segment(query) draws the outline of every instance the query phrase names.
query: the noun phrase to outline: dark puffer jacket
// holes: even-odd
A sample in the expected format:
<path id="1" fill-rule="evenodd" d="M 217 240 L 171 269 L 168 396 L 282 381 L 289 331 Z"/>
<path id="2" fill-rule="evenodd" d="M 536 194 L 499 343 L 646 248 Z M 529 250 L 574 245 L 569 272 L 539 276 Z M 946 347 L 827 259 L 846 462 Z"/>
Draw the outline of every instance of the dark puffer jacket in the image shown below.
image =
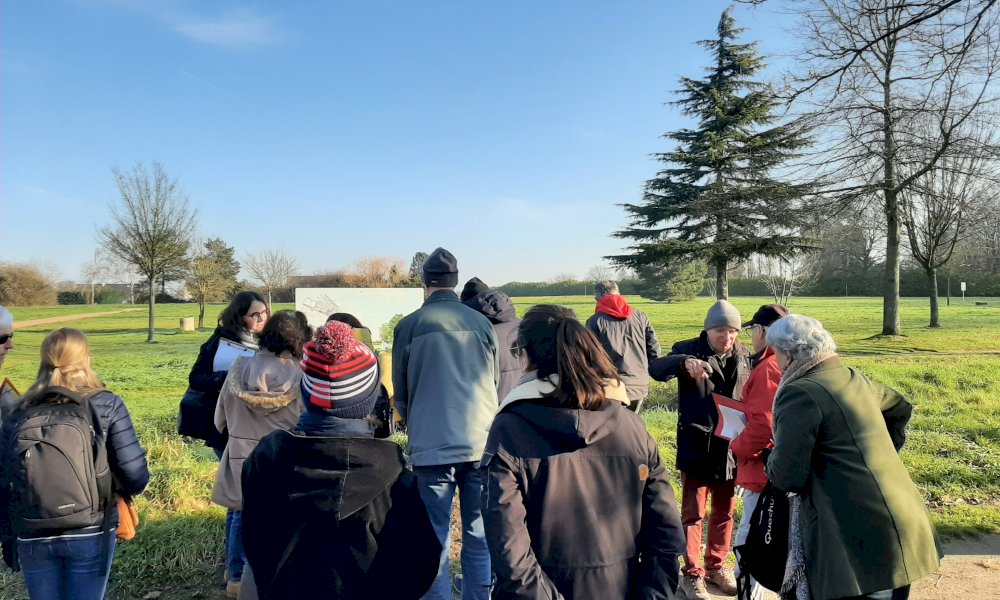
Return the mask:
<path id="1" fill-rule="evenodd" d="M 517 332 L 521 319 L 516 316 L 516 311 L 513 303 L 509 296 L 502 292 L 493 290 L 476 296 L 463 303 L 486 316 L 492 323 L 498 339 L 500 363 L 500 379 L 497 387 L 498 391 L 498 399 L 502 402 L 509 392 L 514 389 L 523 374 L 521 366 L 518 359 L 514 357 L 510 350 L 515 345 L 517 338 Z"/>
<path id="2" fill-rule="evenodd" d="M 735 460 L 729 449 L 729 441 L 713 435 L 719 419 L 712 392 L 741 401 L 743 388 L 752 370 L 747 349 L 738 342 L 725 362 L 717 356 L 708 343 L 707 333 L 703 331 L 699 338 L 676 343 L 668 355 L 651 363 L 649 368 L 650 376 L 657 381 L 667 381 L 674 377 L 678 377 L 678 417 L 676 466 L 681 472 L 706 481 L 726 481 L 735 478 Z M 714 371 L 707 380 L 693 380 L 683 366 L 686 358 L 695 358 L 708 362 Z"/>
<path id="3" fill-rule="evenodd" d="M 678 582 L 678 557 L 685 546 L 676 500 L 656 445 L 641 419 L 622 405 L 627 399 L 622 385 L 605 386 L 610 401 L 599 410 L 561 408 L 552 398 L 541 398 L 552 391 L 553 385 L 535 378 L 515 388 L 493 423 L 483 460 L 489 475 L 483 491 L 483 519 L 497 582 L 492 595 L 494 600 L 521 598 L 570 599 L 598 598 L 633 599 L 672 598 Z"/>
<path id="4" fill-rule="evenodd" d="M 301 598 L 368 598 L 419 599 L 430 587 L 438 571 L 441 547 L 418 491 L 414 475 L 405 469 L 400 447 L 391 441 L 354 437 L 311 437 L 277 430 L 263 438 L 243 466 L 243 542 L 261 600 Z"/>

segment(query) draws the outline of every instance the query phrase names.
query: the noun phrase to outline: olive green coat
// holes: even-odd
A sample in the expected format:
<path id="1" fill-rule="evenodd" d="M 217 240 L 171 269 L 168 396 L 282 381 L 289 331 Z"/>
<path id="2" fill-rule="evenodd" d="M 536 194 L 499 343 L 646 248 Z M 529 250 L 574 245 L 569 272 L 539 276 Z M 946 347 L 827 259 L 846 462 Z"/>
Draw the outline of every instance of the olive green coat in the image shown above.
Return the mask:
<path id="1" fill-rule="evenodd" d="M 835 356 L 820 363 L 800 378 L 783 385 L 776 396 L 774 408 L 774 433 L 775 447 L 767 463 L 767 475 L 777 488 L 798 493 L 802 496 L 800 518 L 805 550 L 806 574 L 813 599 L 819 600 L 856 596 L 904 586 L 939 568 L 940 547 L 925 504 L 897 453 L 903 443 L 912 408 L 909 402 L 894 390 L 871 381 L 854 369 L 845 368 Z"/>

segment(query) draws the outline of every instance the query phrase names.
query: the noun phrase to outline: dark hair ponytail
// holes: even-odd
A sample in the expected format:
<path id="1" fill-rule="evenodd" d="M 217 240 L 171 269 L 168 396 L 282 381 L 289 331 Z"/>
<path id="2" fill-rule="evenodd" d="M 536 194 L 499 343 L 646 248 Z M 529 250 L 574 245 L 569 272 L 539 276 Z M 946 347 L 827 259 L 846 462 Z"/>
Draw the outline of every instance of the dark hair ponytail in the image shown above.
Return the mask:
<path id="1" fill-rule="evenodd" d="M 618 373 L 597 338 L 577 320 L 575 313 L 565 308 L 553 305 L 538 305 L 526 312 L 518 331 L 518 344 L 527 354 L 532 363 L 537 368 L 539 379 L 555 374 L 560 380 L 554 394 L 563 406 L 591 410 L 600 408 L 606 401 L 604 390 L 604 379 L 618 379 Z"/>

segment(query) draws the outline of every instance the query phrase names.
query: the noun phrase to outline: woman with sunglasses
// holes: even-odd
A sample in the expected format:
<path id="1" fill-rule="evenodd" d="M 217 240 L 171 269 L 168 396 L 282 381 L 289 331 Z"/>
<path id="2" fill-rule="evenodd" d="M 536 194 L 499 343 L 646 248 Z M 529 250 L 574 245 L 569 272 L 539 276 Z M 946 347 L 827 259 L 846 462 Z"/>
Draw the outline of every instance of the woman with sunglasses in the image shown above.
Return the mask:
<path id="1" fill-rule="evenodd" d="M 13 315 L 4 307 L 0 305 L 0 368 L 3 365 L 6 355 L 14 346 L 13 339 L 14 335 L 13 328 Z M 9 413 L 13 406 L 18 401 L 18 396 L 16 392 L 13 388 L 4 385 L 4 379 L 0 376 L 0 412 L 0 419 Z"/>
<path id="2" fill-rule="evenodd" d="M 496 581 L 492 599 L 527 598 L 634 598 L 673 597 L 679 574 L 678 558 L 685 546 L 677 503 L 655 443 L 640 418 L 627 409 L 629 400 L 616 370 L 595 336 L 567 308 L 540 304 L 527 311 L 518 329 L 517 346 L 512 350 L 524 364 L 526 372 L 519 385 L 504 400 L 492 425 L 482 463 L 489 473 L 483 492 L 483 518 Z"/>

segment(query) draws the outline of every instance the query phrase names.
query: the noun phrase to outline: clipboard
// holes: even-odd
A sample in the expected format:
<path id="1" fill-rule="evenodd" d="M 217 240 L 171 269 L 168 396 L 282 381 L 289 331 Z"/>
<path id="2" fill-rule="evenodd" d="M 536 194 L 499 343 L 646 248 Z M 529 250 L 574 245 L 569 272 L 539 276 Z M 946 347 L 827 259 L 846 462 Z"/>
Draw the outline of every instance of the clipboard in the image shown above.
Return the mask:
<path id="1" fill-rule="evenodd" d="M 732 441 L 736 437 L 747 427 L 748 419 L 745 410 L 746 404 L 713 392 L 712 396 L 715 402 L 719 418 L 714 434 L 719 437 Z"/>
<path id="2" fill-rule="evenodd" d="M 256 350 L 235 342 L 224 339 L 219 340 L 218 348 L 213 361 L 213 371 L 228 371 L 236 358 L 241 356 L 252 357 L 256 354 Z"/>

